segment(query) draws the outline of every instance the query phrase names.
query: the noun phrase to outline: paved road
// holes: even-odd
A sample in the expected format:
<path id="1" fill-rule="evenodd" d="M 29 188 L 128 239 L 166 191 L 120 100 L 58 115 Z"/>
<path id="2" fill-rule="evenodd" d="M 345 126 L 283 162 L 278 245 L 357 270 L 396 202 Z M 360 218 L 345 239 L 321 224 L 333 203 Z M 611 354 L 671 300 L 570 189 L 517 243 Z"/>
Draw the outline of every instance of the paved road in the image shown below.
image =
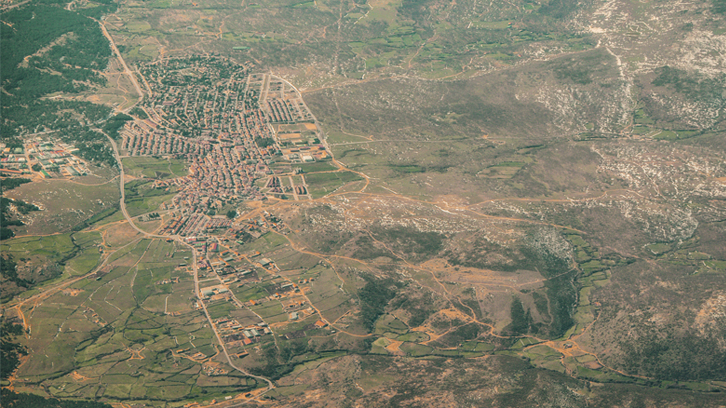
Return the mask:
<path id="1" fill-rule="evenodd" d="M 16 8 L 22 5 L 29 3 L 30 0 L 26 0 L 16 4 L 14 4 L 4 7 L 1 8 L 0 11 L 4 12 L 13 8 Z"/>
<path id="2" fill-rule="evenodd" d="M 95 129 L 107 137 L 112 146 L 115 158 L 119 168 L 120 209 L 131 227 L 146 237 L 164 239 L 173 239 L 183 245 L 191 249 L 193 257 L 192 264 L 195 290 L 195 294 L 214 333 L 222 349 L 228 363 L 233 368 L 247 376 L 266 382 L 268 385 L 268 391 L 275 387 L 271 380 L 261 376 L 254 375 L 239 367 L 234 364 L 231 359 L 221 336 L 214 325 L 211 317 L 202 299 L 199 288 L 198 267 L 197 253 L 194 247 L 186 242 L 182 237 L 177 235 L 173 236 L 158 235 L 146 232 L 135 225 L 131 216 L 128 214 L 125 203 L 125 173 L 116 142 L 108 135 L 99 129 Z"/>
<path id="3" fill-rule="evenodd" d="M 126 74 L 132 82 L 139 96 L 140 100 L 144 98 L 144 94 L 134 74 L 129 68 L 126 63 L 119 51 L 112 37 L 111 37 L 102 21 L 96 20 L 100 26 L 103 34 L 108 40 L 112 49 L 118 58 L 122 65 Z"/>
<path id="4" fill-rule="evenodd" d="M 321 136 L 320 140 L 332 158 L 332 150 L 328 144 L 327 137 L 324 132 L 322 127 L 315 116 L 309 108 L 303 98 L 301 93 L 293 84 L 281 77 L 276 76 L 270 74 L 270 78 L 274 78 L 283 82 L 293 89 L 296 92 L 299 99 L 302 103 L 304 107 L 307 111 L 311 115 L 316 126 Z"/>

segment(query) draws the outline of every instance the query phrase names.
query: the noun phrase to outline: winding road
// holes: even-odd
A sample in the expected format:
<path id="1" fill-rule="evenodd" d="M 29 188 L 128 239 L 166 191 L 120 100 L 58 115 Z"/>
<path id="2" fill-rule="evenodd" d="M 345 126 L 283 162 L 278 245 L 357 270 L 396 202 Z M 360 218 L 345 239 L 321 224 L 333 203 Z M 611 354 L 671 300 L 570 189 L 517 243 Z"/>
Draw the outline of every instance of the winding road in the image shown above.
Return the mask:
<path id="1" fill-rule="evenodd" d="M 178 235 L 170 236 L 160 235 L 149 233 L 141 229 L 134 223 L 133 219 L 128 212 L 125 203 L 125 173 L 116 142 L 107 134 L 99 129 L 95 129 L 105 135 L 111 144 L 118 167 L 119 173 L 120 207 L 122 213 L 129 224 L 133 228 L 138 232 L 148 238 L 167 239 L 173 239 L 180 244 L 189 248 L 192 252 L 193 257 L 192 262 L 195 295 L 204 312 L 209 324 L 215 335 L 229 365 L 239 372 L 245 375 L 267 383 L 268 387 L 267 392 L 275 388 L 271 380 L 265 377 L 254 375 L 234 364 L 231 359 L 224 343 L 214 324 L 205 304 L 202 299 L 199 288 L 198 267 L 197 253 L 194 247 L 184 241 L 182 237 Z M 264 392 L 257 395 L 258 397 L 264 394 Z"/>

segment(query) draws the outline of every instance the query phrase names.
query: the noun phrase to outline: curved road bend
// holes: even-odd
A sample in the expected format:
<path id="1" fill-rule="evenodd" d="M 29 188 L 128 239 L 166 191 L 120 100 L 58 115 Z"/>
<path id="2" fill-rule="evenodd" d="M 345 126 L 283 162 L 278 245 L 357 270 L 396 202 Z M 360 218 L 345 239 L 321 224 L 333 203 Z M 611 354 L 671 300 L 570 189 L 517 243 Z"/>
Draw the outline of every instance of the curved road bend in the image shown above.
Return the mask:
<path id="1" fill-rule="evenodd" d="M 199 287 L 197 257 L 194 247 L 185 242 L 182 237 L 178 235 L 170 236 L 160 235 L 149 233 L 139 228 L 133 221 L 132 217 L 128 214 L 125 203 L 125 174 L 116 143 L 113 139 L 100 129 L 94 129 L 105 135 L 111 144 L 119 169 L 120 208 L 129 225 L 141 234 L 147 237 L 163 239 L 173 239 L 177 242 L 190 248 L 193 256 L 193 274 L 195 290 L 195 294 L 216 337 L 223 351 L 229 365 L 238 371 L 247 376 L 266 382 L 268 385 L 268 391 L 275 387 L 271 380 L 265 377 L 254 375 L 237 366 L 232 362 L 225 345 L 220 335 L 214 325 L 210 315 L 200 295 Z M 259 397 L 265 393 L 256 395 Z"/>

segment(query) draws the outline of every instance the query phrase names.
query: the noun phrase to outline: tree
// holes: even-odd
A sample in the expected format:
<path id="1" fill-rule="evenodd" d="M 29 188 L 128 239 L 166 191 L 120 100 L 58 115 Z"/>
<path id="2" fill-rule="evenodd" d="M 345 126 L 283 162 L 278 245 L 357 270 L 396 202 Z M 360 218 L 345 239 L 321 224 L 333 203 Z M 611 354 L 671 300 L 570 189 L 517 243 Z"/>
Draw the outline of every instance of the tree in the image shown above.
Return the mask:
<path id="1" fill-rule="evenodd" d="M 529 332 L 532 321 L 531 315 L 529 310 L 525 311 L 521 300 L 516 296 L 512 301 L 510 312 L 510 316 L 512 320 L 511 324 L 508 327 L 509 331 L 515 335 Z"/>
<path id="2" fill-rule="evenodd" d="M 236 210 L 229 210 L 226 215 L 228 219 L 232 220 L 233 219 L 237 216 L 237 214 Z"/>
<path id="3" fill-rule="evenodd" d="M 20 335 L 23 331 L 22 326 L 8 322 L 4 322 L 0 328 L 0 332 L 2 332 L 2 336 L 0 339 L 0 380 L 6 380 L 13 373 L 20 363 L 20 356 L 27 355 L 27 351 L 24 346 L 13 342 L 16 336 Z"/>

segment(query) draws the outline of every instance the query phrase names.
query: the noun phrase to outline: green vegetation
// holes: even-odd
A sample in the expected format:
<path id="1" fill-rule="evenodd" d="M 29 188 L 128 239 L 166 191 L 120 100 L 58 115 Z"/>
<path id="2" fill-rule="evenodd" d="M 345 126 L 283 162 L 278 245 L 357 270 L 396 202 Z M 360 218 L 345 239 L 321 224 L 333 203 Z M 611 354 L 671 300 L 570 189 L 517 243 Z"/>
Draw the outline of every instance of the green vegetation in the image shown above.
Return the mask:
<path id="1" fill-rule="evenodd" d="M 127 115 L 120 113 L 109 119 L 103 126 L 102 130 L 111 137 L 118 140 L 119 136 L 118 131 L 123 127 L 126 122 L 132 120 L 133 118 Z"/>
<path id="2" fill-rule="evenodd" d="M 712 336 L 705 337 L 701 334 L 689 333 L 670 334 L 662 336 L 657 333 L 653 333 L 635 341 L 624 341 L 622 345 L 628 357 L 625 363 L 626 369 L 664 380 L 682 381 L 687 380 L 715 380 L 722 379 L 726 373 L 726 353 L 715 347 L 719 340 Z"/>
<path id="3" fill-rule="evenodd" d="M 338 169 L 328 161 L 316 161 L 318 162 L 308 163 L 296 164 L 295 167 L 299 167 L 304 173 L 310 173 L 324 171 L 332 171 Z"/>
<path id="4" fill-rule="evenodd" d="M 656 255 L 659 255 L 666 252 L 671 250 L 671 246 L 669 244 L 663 243 L 656 243 L 652 244 L 648 244 L 646 248 Z"/>
<path id="5" fill-rule="evenodd" d="M 22 6 L 3 13 L 4 24 L 0 28 L 0 34 L 3 39 L 0 49 L 3 59 L 0 75 L 3 79 L 3 88 L 6 92 L 1 107 L 4 120 L 0 127 L 0 133 L 6 137 L 17 133 L 17 129 L 35 129 L 41 126 L 51 126 L 57 130 L 80 125 L 75 115 L 80 115 L 90 122 L 95 122 L 106 117 L 111 110 L 106 107 L 78 101 L 57 101 L 38 98 L 56 92 L 75 93 L 89 89 L 93 86 L 105 84 L 105 78 L 99 74 L 106 66 L 111 50 L 97 23 L 80 13 L 66 10 L 58 4 L 37 2 L 31 5 Z"/>
<path id="6" fill-rule="evenodd" d="M 308 185 L 310 194 L 315 198 L 319 198 L 336 190 L 346 184 L 355 181 L 363 180 L 360 176 L 355 173 L 349 172 L 327 172 L 325 173 L 313 173 L 305 174 L 305 180 Z M 330 167 L 327 163 L 325 166 L 318 166 L 321 168 Z"/>
<path id="7" fill-rule="evenodd" d="M 693 328 L 693 316 L 717 294 L 725 267 L 718 203 L 700 192 L 675 212 L 670 195 L 687 196 L 687 184 L 722 183 L 722 138 L 673 124 L 656 102 L 682 97 L 708 102 L 714 113 L 722 110 L 724 78 L 663 67 L 653 74 L 628 48 L 590 50 L 601 36 L 579 32 L 590 11 L 602 5 L 565 0 L 480 3 L 425 0 L 338 3 L 288 0 L 246 4 L 223 2 L 204 4 L 155 0 L 121 4 L 122 12 L 105 22 L 129 63 L 155 58 L 161 49 L 209 55 L 233 56 L 247 67 L 270 67 L 306 88 L 305 95 L 344 169 L 330 160 L 292 165 L 274 155 L 267 161 L 277 176 L 302 168 L 293 183 L 308 186 L 313 201 L 262 200 L 240 210 L 238 198 L 210 197 L 211 207 L 197 210 L 238 220 L 231 229 L 207 234 L 220 248 L 194 256 L 178 238 L 144 239 L 125 223 L 116 208 L 74 206 L 73 233 L 7 240 L 1 244 L 3 285 L 30 286 L 51 277 L 68 278 L 95 273 L 66 286 L 47 284 L 39 301 L 18 306 L 33 332 L 16 338 L 32 350 L 19 375 L 21 385 L 55 397 L 169 406 L 243 403 L 233 397 L 267 385 L 231 368 L 195 295 L 193 259 L 209 260 L 238 300 L 205 300 L 210 318 L 236 320 L 242 328 L 257 324 L 273 331 L 248 341 L 224 322 L 216 322 L 234 365 L 275 381 L 275 389 L 258 398 L 272 405 L 300 405 L 301 392 L 340 406 L 425 405 L 561 406 L 689 406 L 717 398 L 694 393 L 692 399 L 668 401 L 668 386 L 710 391 L 707 383 L 677 383 L 680 378 L 721 381 L 726 363 L 717 324 Z M 2 134 L 10 146 L 22 145 L 22 135 L 50 132 L 79 147 L 81 156 L 110 168 L 115 162 L 102 131 L 114 137 L 131 117 L 78 100 L 95 100 L 94 89 L 107 85 L 103 73 L 110 53 L 94 19 L 117 7 L 111 0 L 72 3 L 35 0 L 3 13 Z M 254 91 L 242 75 L 234 86 L 212 80 L 207 69 L 183 68 L 178 76 L 157 77 L 181 59 L 166 58 L 139 69 L 154 88 L 156 81 L 212 89 L 197 108 L 212 109 L 212 120 L 191 130 L 183 124 L 188 105 L 161 121 L 174 132 L 219 146 L 236 144 L 215 121 L 221 115 L 238 115 L 252 106 L 235 106 L 236 113 L 222 111 L 208 96 Z M 187 175 L 183 160 L 127 156 L 122 163 L 135 180 L 124 185 L 129 213 L 144 216 L 149 230 L 159 225 L 160 206 L 177 192 L 175 187 L 154 188 L 154 181 Z M 50 201 L 62 190 L 90 204 L 80 190 L 118 187 L 110 181 L 101 187 L 54 179 L 19 188 L 14 194 L 51 184 L 37 196 Z M 680 177 L 632 184 L 634 168 L 665 165 Z M 683 232 L 714 241 L 707 246 L 691 245 L 670 227 L 686 218 Z M 587 381 L 663 386 L 663 390 L 597 387 Z M 603 26 L 610 37 L 633 36 L 644 42 L 655 35 Z M 2 227 L 17 221 L 9 218 L 24 202 L 2 201 Z M 197 271 L 204 289 L 221 284 L 210 267 Z M 626 85 L 638 102 L 634 112 L 619 112 Z M 63 404 L 12 395 L 9 406 Z M 722 28 L 717 20 L 706 25 L 691 24 L 689 38 Z M 572 356 L 538 343 L 553 338 L 558 348 L 573 334 Z M 620 116 L 633 114 L 633 138 L 621 138 Z M 674 299 L 675 318 L 660 325 L 661 305 Z M 630 7 L 634 21 L 657 7 L 644 3 Z M 259 177 L 248 172 L 246 157 L 231 177 Z M 625 65 L 637 68 L 624 85 L 617 69 Z M 667 382 L 623 376 L 600 364 Z M 643 269 L 625 268 L 631 260 L 620 254 L 642 257 Z M 717 133 L 722 117 L 710 118 L 706 129 Z M 268 256 L 275 265 L 265 269 L 252 266 Z M 275 145 L 270 137 L 253 141 L 263 149 Z M 697 14 L 683 9 L 683 21 L 698 20 Z M 109 180 L 115 172 L 103 168 L 98 174 Z M 129 115 L 148 118 L 138 106 Z M 285 292 L 280 287 L 290 281 L 298 286 Z M 686 162 L 695 151 L 701 163 Z M 578 347 L 598 354 L 577 355 Z M 186 207 L 167 214 L 188 214 Z"/>
<path id="8" fill-rule="evenodd" d="M 77 225 L 71 230 L 76 231 L 80 231 L 86 228 L 99 222 L 104 219 L 109 217 L 114 214 L 119 210 L 119 206 L 116 205 L 112 207 L 102 211 L 94 215 L 88 219 Z"/>
<path id="9" fill-rule="evenodd" d="M 442 250 L 445 237 L 444 235 L 436 232 L 424 232 L 411 227 L 396 226 L 391 228 L 377 227 L 371 228 L 372 235 L 378 240 L 384 243 L 396 253 L 402 253 L 408 255 L 413 261 L 420 261 L 431 257 L 437 254 Z"/>
<path id="10" fill-rule="evenodd" d="M 39 211 L 39 209 L 34 205 L 26 203 L 20 200 L 15 200 L 0 196 L 0 241 L 8 239 L 14 236 L 15 232 L 7 227 L 14 226 L 20 226 L 24 225 L 22 221 L 13 218 L 10 213 L 10 207 L 13 206 L 20 214 L 27 214 L 32 211 Z"/>
<path id="11" fill-rule="evenodd" d="M 22 393 L 16 393 L 3 387 L 1 391 L 1 398 L 5 407 L 10 408 L 26 408 L 36 407 L 59 408 L 111 408 L 111 406 L 105 403 L 93 401 L 61 400 L 54 398 L 44 398 L 38 395 Z"/>
<path id="12" fill-rule="evenodd" d="M 140 107 L 136 106 L 129 111 L 129 114 L 140 119 L 148 119 L 148 116 L 144 110 Z"/>
<path id="13" fill-rule="evenodd" d="M 231 311 L 235 309 L 234 305 L 228 302 L 222 302 L 209 305 L 208 310 L 212 319 L 217 319 L 221 317 L 229 316 Z"/>
<path id="14" fill-rule="evenodd" d="M 0 327 L 0 380 L 5 381 L 16 369 L 19 365 L 21 356 L 27 355 L 27 349 L 23 346 L 15 342 L 15 338 L 23 333 L 23 329 L 21 325 L 5 320 Z M 2 396 L 4 401 L 5 395 Z M 1 260 L 5 257 L 0 257 Z"/>
<path id="15" fill-rule="evenodd" d="M 186 162 L 180 159 L 166 159 L 151 157 L 129 157 L 122 160 L 124 167 L 128 173 L 136 177 L 143 177 L 155 179 L 164 179 L 183 176 L 187 173 L 185 173 Z"/>
<path id="16" fill-rule="evenodd" d="M 654 86 L 667 87 L 694 100 L 705 101 L 721 100 L 724 87 L 724 79 L 720 78 L 712 79 L 698 73 L 691 73 L 675 68 L 666 66 L 656 69 L 656 77 L 652 83 Z"/>
<path id="17" fill-rule="evenodd" d="M 528 333 L 532 325 L 532 318 L 529 310 L 525 311 L 521 301 L 517 296 L 512 301 L 510 311 L 510 316 L 512 321 L 505 331 L 512 333 L 514 335 L 519 335 Z"/>
<path id="18" fill-rule="evenodd" d="M 30 183 L 32 180 L 24 178 L 4 178 L 0 180 L 0 192 L 4 192 L 15 188 L 23 184 Z"/>
<path id="19" fill-rule="evenodd" d="M 261 138 L 259 137 L 255 139 L 255 141 L 256 145 L 260 148 L 265 148 L 271 146 L 273 146 L 275 143 L 274 139 L 270 138 Z"/>
<path id="20" fill-rule="evenodd" d="M 0 245 L 0 250 L 6 255 L 2 258 L 3 272 L 2 288 L 3 301 L 9 300 L 20 293 L 44 282 L 57 278 L 63 273 L 67 276 L 84 274 L 89 272 L 97 265 L 100 255 L 96 246 L 100 241 L 100 233 L 95 232 L 60 234 L 41 237 L 23 237 L 9 240 Z M 15 263 L 19 258 L 24 263 L 21 271 Z"/>
<path id="21" fill-rule="evenodd" d="M 152 183 L 148 180 L 143 179 L 139 179 L 126 184 L 125 187 L 125 194 L 127 210 L 131 216 L 135 216 L 151 212 L 157 211 L 162 203 L 173 197 L 177 193 L 174 191 L 168 191 L 163 188 L 154 188 Z"/>
<path id="22" fill-rule="evenodd" d="M 370 333 L 374 330 L 376 321 L 384 312 L 387 305 L 395 296 L 400 283 L 396 282 L 391 279 L 378 279 L 367 276 L 366 283 L 358 292 L 358 297 L 361 302 L 361 319 L 364 326 Z"/>

